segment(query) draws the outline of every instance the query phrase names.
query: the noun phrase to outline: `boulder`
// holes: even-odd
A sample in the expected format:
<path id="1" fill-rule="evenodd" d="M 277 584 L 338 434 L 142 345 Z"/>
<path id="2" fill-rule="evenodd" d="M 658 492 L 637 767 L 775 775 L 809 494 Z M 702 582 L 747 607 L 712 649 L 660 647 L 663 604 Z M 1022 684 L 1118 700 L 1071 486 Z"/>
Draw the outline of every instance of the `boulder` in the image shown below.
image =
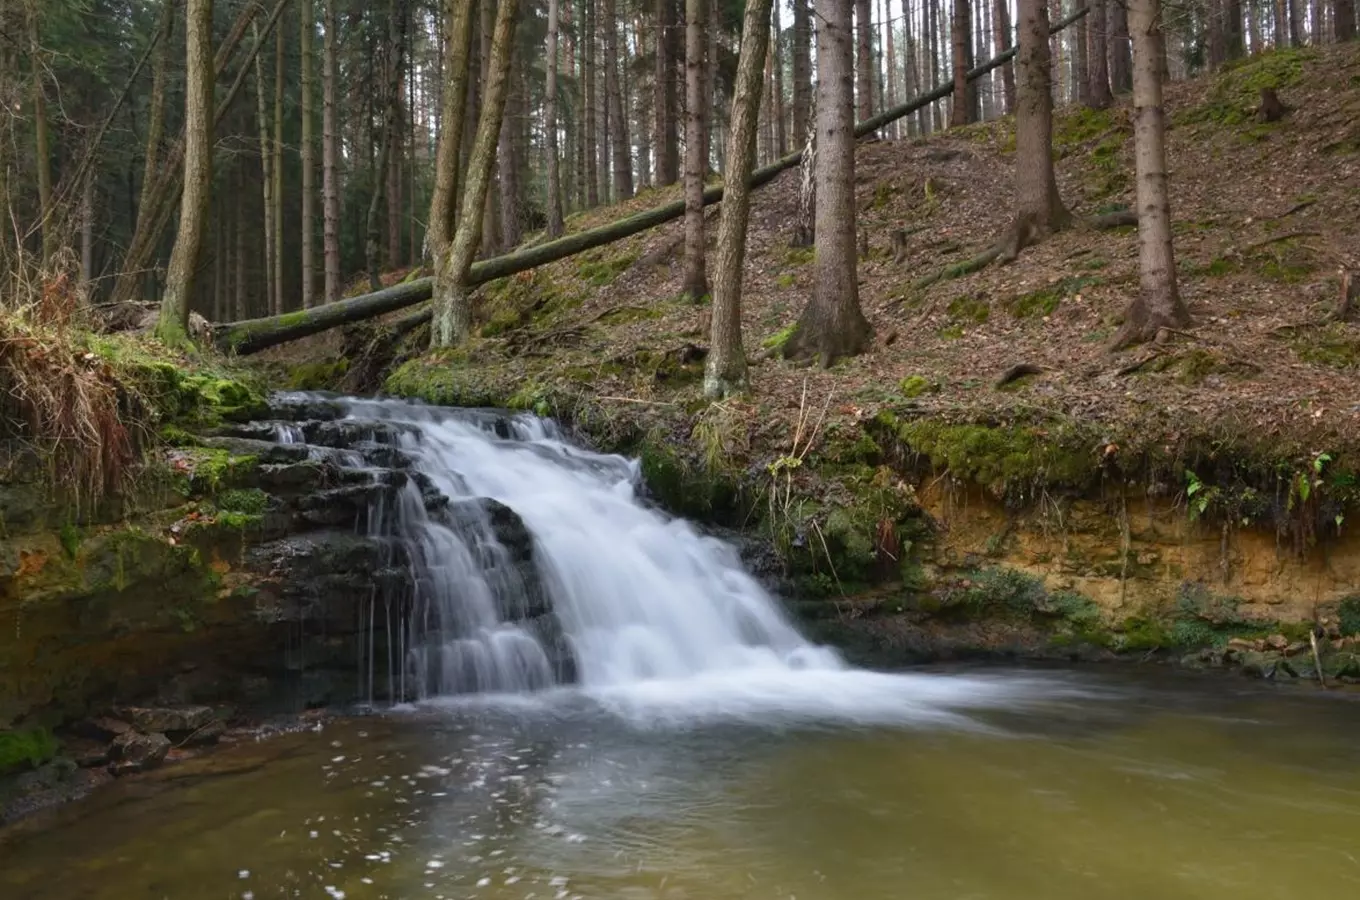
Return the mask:
<path id="1" fill-rule="evenodd" d="M 118 737 L 110 748 L 113 760 L 108 769 L 113 775 L 123 775 L 150 770 L 160 765 L 164 760 L 171 747 L 171 742 L 165 735 L 160 733 L 146 734 L 130 731 Z"/>
<path id="2" fill-rule="evenodd" d="M 145 734 L 160 733 L 186 735 L 210 724 L 215 718 L 212 708 L 205 706 L 167 706 L 165 707 L 128 707 L 119 710 L 119 715 L 133 724 L 137 729 Z"/>

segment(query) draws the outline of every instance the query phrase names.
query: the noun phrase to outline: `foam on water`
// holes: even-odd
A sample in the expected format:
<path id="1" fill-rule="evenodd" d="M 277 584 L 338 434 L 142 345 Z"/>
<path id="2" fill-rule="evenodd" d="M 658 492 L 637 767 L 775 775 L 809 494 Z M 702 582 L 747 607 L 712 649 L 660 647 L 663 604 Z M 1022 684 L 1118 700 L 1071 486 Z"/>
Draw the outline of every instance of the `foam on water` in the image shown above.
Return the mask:
<path id="1" fill-rule="evenodd" d="M 583 450 L 564 439 L 552 422 L 527 415 L 506 417 L 395 401 L 353 400 L 347 406 L 350 419 L 396 424 L 401 448 L 424 478 L 450 499 L 492 498 L 517 513 L 532 536 L 539 579 L 573 658 L 578 691 L 606 710 L 641 724 L 723 719 L 781 722 L 829 720 L 868 724 L 909 721 L 961 724 L 963 710 L 992 706 L 1010 707 L 1052 692 L 1055 685 L 1033 679 L 885 674 L 850 668 L 834 650 L 805 640 L 777 603 L 743 567 L 733 547 L 645 504 L 638 495 L 638 462 Z M 414 483 L 403 496 L 397 516 L 401 535 L 412 549 L 420 587 L 404 652 L 419 695 L 426 700 L 473 693 L 486 699 L 533 692 L 544 702 L 561 695 L 562 682 L 542 630 L 515 617 L 515 605 L 528 587 L 510 571 L 488 522 L 474 520 L 456 528 L 428 512 Z"/>

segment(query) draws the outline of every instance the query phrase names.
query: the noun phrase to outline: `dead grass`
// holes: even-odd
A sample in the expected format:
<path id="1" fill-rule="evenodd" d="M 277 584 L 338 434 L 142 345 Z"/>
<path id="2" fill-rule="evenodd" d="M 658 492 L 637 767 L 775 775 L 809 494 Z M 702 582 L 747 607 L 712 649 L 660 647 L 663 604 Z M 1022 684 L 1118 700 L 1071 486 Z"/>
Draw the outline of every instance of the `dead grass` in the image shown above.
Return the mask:
<path id="1" fill-rule="evenodd" d="M 129 391 L 106 358 L 89 350 L 80 312 L 83 304 L 67 257 L 63 257 L 54 265 L 43 271 L 30 264 L 16 267 L 0 298 L 0 439 L 23 449 L 42 466 L 49 484 L 78 509 L 98 505 L 106 495 L 119 491 L 133 475 L 149 435 L 143 402 Z"/>

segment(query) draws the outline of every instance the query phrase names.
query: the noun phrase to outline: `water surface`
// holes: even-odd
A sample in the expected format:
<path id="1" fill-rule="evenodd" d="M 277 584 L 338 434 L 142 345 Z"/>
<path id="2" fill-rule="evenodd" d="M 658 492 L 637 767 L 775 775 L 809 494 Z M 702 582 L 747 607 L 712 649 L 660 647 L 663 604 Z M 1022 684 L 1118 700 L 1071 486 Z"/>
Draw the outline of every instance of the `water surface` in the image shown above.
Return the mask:
<path id="1" fill-rule="evenodd" d="M 589 695 L 568 691 L 534 699 L 471 699 L 331 723 L 321 729 L 222 750 L 209 758 L 123 782 L 0 839 L 0 896 L 17 900 L 165 898 L 697 898 L 974 900 L 1360 898 L 1360 710 L 1353 697 L 1271 690 L 1235 680 L 990 672 L 917 675 L 888 685 L 809 682 L 803 700 L 790 688 L 783 703 L 759 688 Z M 868 703 L 869 694 L 898 695 L 892 702 Z"/>

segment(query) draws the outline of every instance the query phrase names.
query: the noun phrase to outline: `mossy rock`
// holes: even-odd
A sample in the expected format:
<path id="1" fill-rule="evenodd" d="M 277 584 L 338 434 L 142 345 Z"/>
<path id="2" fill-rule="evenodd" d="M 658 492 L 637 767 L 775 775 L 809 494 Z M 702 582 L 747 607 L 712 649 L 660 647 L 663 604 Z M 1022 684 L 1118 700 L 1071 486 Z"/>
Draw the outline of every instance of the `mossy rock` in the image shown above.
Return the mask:
<path id="1" fill-rule="evenodd" d="M 419 399 L 435 405 L 459 407 L 492 407 L 504 405 L 506 386 L 495 382 L 486 369 L 472 361 L 466 351 L 443 351 L 409 360 L 393 371 L 384 382 L 384 392 L 411 399 Z"/>
<path id="2" fill-rule="evenodd" d="M 0 730 L 0 776 L 17 771 L 36 768 L 55 757 L 59 749 L 58 741 L 50 732 L 42 728 L 16 730 Z"/>
<path id="3" fill-rule="evenodd" d="M 700 462 L 684 456 L 665 438 L 653 435 L 647 438 L 636 451 L 640 462 L 642 477 L 648 491 L 660 506 L 673 514 L 698 521 L 727 525 L 740 524 L 749 508 L 749 500 L 736 476 L 723 471 L 714 471 Z"/>

